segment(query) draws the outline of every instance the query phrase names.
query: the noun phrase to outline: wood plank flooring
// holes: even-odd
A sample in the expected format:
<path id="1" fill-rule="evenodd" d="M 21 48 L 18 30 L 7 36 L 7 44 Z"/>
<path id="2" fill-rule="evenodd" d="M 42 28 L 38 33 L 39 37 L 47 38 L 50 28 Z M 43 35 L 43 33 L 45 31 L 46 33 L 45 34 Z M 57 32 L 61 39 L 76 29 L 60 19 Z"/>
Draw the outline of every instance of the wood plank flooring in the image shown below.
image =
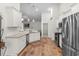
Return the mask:
<path id="1" fill-rule="evenodd" d="M 62 50 L 58 47 L 57 46 L 54 41 L 51 40 L 51 38 L 45 37 L 42 38 L 38 41 L 27 44 L 29 45 L 23 49 L 19 54 L 18 52 L 18 56 L 61 56 L 62 54 Z"/>

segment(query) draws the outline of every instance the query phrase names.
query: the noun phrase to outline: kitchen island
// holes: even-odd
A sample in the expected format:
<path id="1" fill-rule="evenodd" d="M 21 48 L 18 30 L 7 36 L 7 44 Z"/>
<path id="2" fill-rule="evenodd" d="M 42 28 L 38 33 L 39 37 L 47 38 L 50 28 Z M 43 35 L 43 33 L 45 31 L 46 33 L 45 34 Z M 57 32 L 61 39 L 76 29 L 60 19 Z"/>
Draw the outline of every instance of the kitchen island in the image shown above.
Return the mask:
<path id="1" fill-rule="evenodd" d="M 21 31 L 19 32 L 18 32 L 14 34 L 10 34 L 6 36 L 6 38 L 5 43 L 6 41 L 5 45 L 7 48 L 5 52 L 5 55 L 2 51 L 2 55 L 3 54 L 6 56 L 16 56 L 18 53 L 19 52 L 30 42 L 37 41 L 35 40 L 40 40 L 40 32 L 36 31 Z"/>

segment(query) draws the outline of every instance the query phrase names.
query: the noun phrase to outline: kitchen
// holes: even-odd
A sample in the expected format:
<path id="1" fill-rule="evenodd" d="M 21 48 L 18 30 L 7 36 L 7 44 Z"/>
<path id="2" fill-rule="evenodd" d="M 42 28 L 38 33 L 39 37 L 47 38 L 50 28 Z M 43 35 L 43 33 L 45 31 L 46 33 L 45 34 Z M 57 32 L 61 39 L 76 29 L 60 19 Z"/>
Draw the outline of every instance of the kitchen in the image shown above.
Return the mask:
<path id="1" fill-rule="evenodd" d="M 59 56 L 72 56 L 76 55 L 75 56 L 79 55 L 78 48 L 78 44 L 79 40 L 76 39 L 79 39 L 75 36 L 78 36 L 78 32 L 76 32 L 76 29 L 78 29 L 78 23 L 76 22 L 79 22 L 74 20 L 77 19 L 78 19 L 79 5 L 78 3 L 0 3 L 0 21 L 1 27 L 0 25 L 1 30 L 0 49 L 0 55 L 3 56 L 22 56 L 23 51 L 22 53 L 21 51 L 25 48 L 27 51 L 27 48 L 29 45 L 32 46 L 31 43 L 36 42 L 41 40 L 42 42 L 42 39 L 46 39 L 49 43 L 49 39 L 51 41 L 55 41 L 56 48 L 60 50 L 60 52 Z M 51 56 L 49 55 L 56 56 L 51 54 L 46 53 L 45 55 Z M 41 50 L 38 51 L 40 54 L 34 54 L 40 56 L 41 54 L 41 53 L 39 51 Z M 45 53 L 48 51 L 46 49 Z M 45 46 L 49 45 L 51 44 L 48 44 Z M 51 47 L 49 50 L 52 49 Z M 31 52 L 26 51 L 29 53 Z M 71 46 L 73 45 L 74 47 Z M 69 52 L 64 52 L 67 51 Z M 43 53 L 42 55 L 44 55 L 44 54 Z M 72 41 L 73 39 L 73 43 Z M 77 45 L 76 43 L 77 41 Z M 37 45 L 39 45 L 38 43 Z M 31 49 L 30 47 L 29 49 Z M 66 46 L 67 45 L 69 46 Z"/>

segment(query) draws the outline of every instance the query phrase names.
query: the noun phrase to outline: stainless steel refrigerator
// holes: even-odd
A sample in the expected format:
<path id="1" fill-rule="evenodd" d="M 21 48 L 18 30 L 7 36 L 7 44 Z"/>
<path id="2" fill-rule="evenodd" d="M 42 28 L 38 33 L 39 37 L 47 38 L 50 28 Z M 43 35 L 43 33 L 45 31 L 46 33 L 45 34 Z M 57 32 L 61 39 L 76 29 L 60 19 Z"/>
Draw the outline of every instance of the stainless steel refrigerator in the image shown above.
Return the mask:
<path id="1" fill-rule="evenodd" d="M 63 55 L 66 56 L 75 56 L 79 55 L 79 13 L 74 13 L 76 14 L 73 14 L 67 17 L 63 18 L 62 23 L 63 27 L 62 28 L 62 43 Z"/>

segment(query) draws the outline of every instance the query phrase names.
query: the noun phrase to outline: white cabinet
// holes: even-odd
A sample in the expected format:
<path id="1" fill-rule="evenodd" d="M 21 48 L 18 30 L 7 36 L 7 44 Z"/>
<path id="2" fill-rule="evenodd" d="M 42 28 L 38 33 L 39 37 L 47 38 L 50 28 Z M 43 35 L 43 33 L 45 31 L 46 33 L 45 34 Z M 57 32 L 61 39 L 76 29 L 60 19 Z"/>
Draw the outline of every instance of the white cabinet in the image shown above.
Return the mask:
<path id="1" fill-rule="evenodd" d="M 5 51 L 5 56 L 16 56 L 26 45 L 26 36 L 21 36 L 23 37 L 15 38 L 8 38 L 4 41 L 7 42 L 5 44 L 7 48 L 6 53 Z"/>
<path id="2" fill-rule="evenodd" d="M 30 33 L 29 36 L 29 42 L 32 42 L 40 40 L 40 32 L 36 32 L 34 33 Z"/>
<path id="3" fill-rule="evenodd" d="M 21 16 L 22 16 L 20 12 L 16 9 L 13 7 L 7 7 L 5 8 L 6 10 L 6 17 L 7 23 L 7 27 L 18 27 L 20 25 L 21 21 Z"/>

